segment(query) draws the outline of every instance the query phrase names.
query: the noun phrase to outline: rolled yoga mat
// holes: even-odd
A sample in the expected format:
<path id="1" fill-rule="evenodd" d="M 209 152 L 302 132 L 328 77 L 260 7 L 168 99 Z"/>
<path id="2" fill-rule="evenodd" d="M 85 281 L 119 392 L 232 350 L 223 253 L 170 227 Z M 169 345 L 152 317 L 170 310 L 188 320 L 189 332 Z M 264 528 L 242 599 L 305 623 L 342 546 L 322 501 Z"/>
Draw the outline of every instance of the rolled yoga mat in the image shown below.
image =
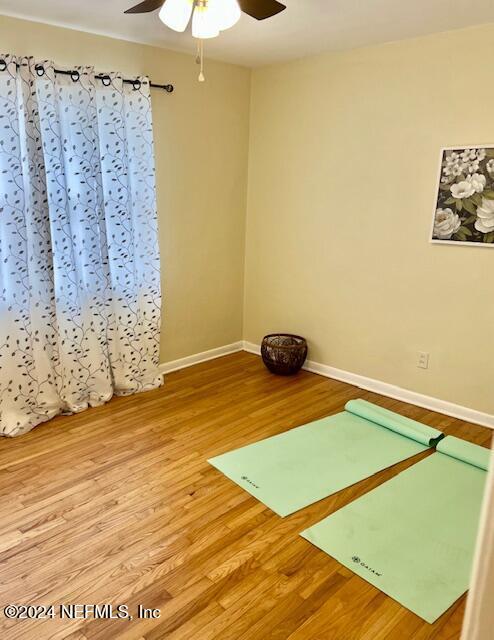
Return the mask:
<path id="1" fill-rule="evenodd" d="M 439 442 L 436 453 L 419 462 L 302 533 L 303 537 L 429 623 L 433 622 L 449 608 L 468 588 L 482 499 L 490 454 L 489 449 L 449 436 Z"/>
<path id="2" fill-rule="evenodd" d="M 212 465 L 279 515 L 284 517 L 433 446 L 444 435 L 437 430 L 362 400 L 352 400 L 345 406 L 345 411 L 208 460 Z"/>

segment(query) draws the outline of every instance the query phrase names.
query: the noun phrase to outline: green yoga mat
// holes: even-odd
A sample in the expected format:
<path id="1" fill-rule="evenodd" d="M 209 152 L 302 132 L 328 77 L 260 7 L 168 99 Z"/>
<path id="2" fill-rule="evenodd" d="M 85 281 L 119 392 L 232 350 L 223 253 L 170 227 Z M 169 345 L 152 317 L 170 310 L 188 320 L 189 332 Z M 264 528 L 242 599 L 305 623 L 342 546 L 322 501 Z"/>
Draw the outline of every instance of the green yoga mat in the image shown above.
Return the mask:
<path id="1" fill-rule="evenodd" d="M 432 623 L 450 607 L 468 588 L 489 455 L 489 450 L 448 435 L 437 445 L 437 452 L 303 532 L 302 536 L 426 621 Z"/>
<path id="2" fill-rule="evenodd" d="M 403 460 L 424 451 L 443 437 L 442 432 L 362 400 L 349 401 L 343 412 L 291 430 L 282 434 L 208 460 L 212 465 L 279 515 L 284 517 L 341 490 Z"/>

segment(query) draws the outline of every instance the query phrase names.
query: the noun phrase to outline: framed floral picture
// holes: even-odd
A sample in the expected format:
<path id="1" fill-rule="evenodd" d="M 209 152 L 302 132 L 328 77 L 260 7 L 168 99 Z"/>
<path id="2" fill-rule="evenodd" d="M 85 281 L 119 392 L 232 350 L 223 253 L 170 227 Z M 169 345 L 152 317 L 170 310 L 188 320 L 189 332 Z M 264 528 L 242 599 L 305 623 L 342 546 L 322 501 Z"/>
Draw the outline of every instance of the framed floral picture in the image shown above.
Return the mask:
<path id="1" fill-rule="evenodd" d="M 473 146 L 463 147 L 445 148 L 441 150 L 441 157 L 436 200 L 435 204 L 432 231 L 432 242 L 494 247 L 494 146 Z"/>

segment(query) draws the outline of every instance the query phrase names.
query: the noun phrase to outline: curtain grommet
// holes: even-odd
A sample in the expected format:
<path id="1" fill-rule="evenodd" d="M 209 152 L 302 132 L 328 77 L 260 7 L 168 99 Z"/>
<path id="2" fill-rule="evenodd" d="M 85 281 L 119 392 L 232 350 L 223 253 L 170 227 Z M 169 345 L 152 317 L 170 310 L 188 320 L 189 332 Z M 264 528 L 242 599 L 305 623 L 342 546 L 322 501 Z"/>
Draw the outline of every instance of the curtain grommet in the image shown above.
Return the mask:
<path id="1" fill-rule="evenodd" d="M 142 83 L 138 78 L 137 80 L 133 80 L 132 83 L 134 91 L 137 91 L 141 89 Z"/>
<path id="2" fill-rule="evenodd" d="M 103 76 L 99 79 L 101 79 L 102 83 L 105 87 L 109 87 L 111 84 L 111 80 L 110 76 L 106 75 L 107 76 Z"/>
<path id="3" fill-rule="evenodd" d="M 78 82 L 80 79 L 80 75 L 79 71 L 75 70 L 70 72 L 70 76 L 73 82 Z"/>
<path id="4" fill-rule="evenodd" d="M 35 70 L 38 77 L 43 77 L 44 73 L 45 75 L 45 70 L 43 66 L 39 64 L 35 66 Z"/>
<path id="5" fill-rule="evenodd" d="M 0 71 L 5 71 L 7 68 L 7 63 L 4 59 L 0 59 Z"/>

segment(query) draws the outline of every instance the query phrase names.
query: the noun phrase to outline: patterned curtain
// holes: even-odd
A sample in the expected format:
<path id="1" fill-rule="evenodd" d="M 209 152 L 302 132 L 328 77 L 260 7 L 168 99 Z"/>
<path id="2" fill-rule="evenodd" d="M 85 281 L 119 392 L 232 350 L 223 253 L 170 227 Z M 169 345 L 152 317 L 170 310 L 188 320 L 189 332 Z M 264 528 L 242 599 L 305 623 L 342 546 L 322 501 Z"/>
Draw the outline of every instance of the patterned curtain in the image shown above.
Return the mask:
<path id="1" fill-rule="evenodd" d="M 33 59 L 4 56 L 0 58 L 0 435 L 17 436 L 60 413 L 73 413 L 107 402 L 113 394 L 126 395 L 155 388 L 163 382 L 158 370 L 160 326 L 160 270 L 158 245 L 150 90 L 146 77 L 128 85 L 117 73 L 98 80 L 92 68 L 78 68 L 72 76 L 57 75 L 52 62 L 35 63 Z"/>

